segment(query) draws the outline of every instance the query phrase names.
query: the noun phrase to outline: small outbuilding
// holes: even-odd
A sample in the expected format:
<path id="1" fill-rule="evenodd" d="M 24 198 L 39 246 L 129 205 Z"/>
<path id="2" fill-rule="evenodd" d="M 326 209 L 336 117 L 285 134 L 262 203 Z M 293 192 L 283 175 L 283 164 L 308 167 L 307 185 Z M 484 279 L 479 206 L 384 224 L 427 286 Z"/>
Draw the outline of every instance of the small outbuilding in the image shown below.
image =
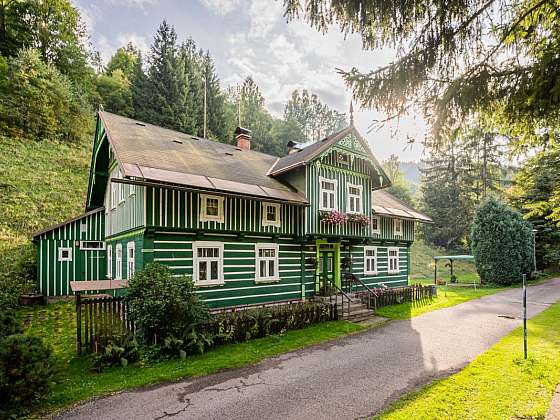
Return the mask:
<path id="1" fill-rule="evenodd" d="M 77 217 L 72 218 L 61 223 L 36 232 L 32 236 L 32 240 L 37 246 L 38 292 L 46 296 L 65 296 L 71 294 L 70 281 L 81 281 L 106 280 L 105 221 L 104 206 Z"/>

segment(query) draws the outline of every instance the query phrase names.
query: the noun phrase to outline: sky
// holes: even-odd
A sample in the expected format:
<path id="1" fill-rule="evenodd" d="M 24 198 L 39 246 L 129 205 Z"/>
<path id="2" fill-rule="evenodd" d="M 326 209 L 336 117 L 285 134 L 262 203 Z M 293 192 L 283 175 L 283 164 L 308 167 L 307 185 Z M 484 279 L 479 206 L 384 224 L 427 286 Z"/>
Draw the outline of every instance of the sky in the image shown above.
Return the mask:
<path id="1" fill-rule="evenodd" d="M 265 0 L 75 0 L 74 4 L 78 7 L 87 26 L 93 48 L 99 52 L 105 63 L 117 48 L 130 42 L 147 53 L 158 25 L 165 19 L 175 27 L 180 41 L 192 37 L 200 48 L 209 50 L 224 88 L 242 81 L 250 74 L 259 86 L 266 101 L 265 105 L 274 116 L 281 116 L 285 105 L 294 89 L 306 89 L 317 94 L 322 101 L 338 111 L 348 113 L 351 96 L 336 68 L 348 70 L 355 67 L 363 71 L 373 70 L 388 63 L 395 58 L 393 50 L 362 51 L 360 38 L 356 35 L 346 37 L 335 27 L 324 35 L 301 21 L 287 22 L 283 15 L 282 1 Z M 354 121 L 357 128 L 368 141 L 378 159 L 384 160 L 394 153 L 403 161 L 420 160 L 423 152 L 421 142 L 426 131 L 425 123 L 419 115 L 412 115 L 401 120 L 397 128 L 396 123 L 387 124 L 381 130 L 368 132 L 372 121 L 384 119 L 385 115 L 361 108 L 354 103 Z M 413 144 L 406 143 L 409 137 L 416 139 Z"/>

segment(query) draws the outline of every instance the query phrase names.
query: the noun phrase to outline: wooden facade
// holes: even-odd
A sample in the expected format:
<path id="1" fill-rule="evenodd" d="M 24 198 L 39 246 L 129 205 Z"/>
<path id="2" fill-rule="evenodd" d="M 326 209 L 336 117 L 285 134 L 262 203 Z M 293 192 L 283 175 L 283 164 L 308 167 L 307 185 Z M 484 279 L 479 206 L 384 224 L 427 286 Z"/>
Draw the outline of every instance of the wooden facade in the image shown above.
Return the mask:
<path id="1" fill-rule="evenodd" d="M 100 117 L 95 137 L 87 207 L 97 209 L 83 217 L 36 236 L 40 266 L 39 286 L 42 293 L 49 295 L 69 294 L 68 281 L 75 280 L 127 279 L 151 261 L 166 265 L 174 276 L 188 275 L 192 277 L 200 297 L 212 307 L 225 307 L 307 299 L 317 293 L 317 278 L 323 268 L 328 266 L 333 282 L 341 286 L 342 271 L 355 273 L 368 287 L 407 285 L 410 265 L 410 246 L 414 239 L 415 219 L 372 212 L 374 189 L 389 185 L 381 169 L 353 127 L 321 147 L 321 151 L 304 163 L 273 178 L 275 183 L 262 188 L 271 198 L 219 190 L 209 191 L 196 185 L 131 176 L 130 171 L 142 174 L 148 171 L 123 160 L 123 151 L 113 127 L 108 127 Z M 83 238 L 95 238 L 103 242 L 103 250 L 95 254 L 81 254 L 80 248 L 72 252 L 81 257 L 71 265 L 60 264 L 53 270 L 51 258 L 58 245 L 50 244 L 54 239 L 74 243 Z M 347 215 L 358 214 L 375 222 L 370 224 L 351 221 L 339 224 L 324 223 L 323 216 L 333 210 Z M 241 159 L 240 167 L 260 164 L 259 155 L 234 149 Z M 281 191 L 288 199 L 276 198 L 271 188 L 277 186 Z M 179 164 L 175 163 L 169 175 L 174 180 L 182 179 L 175 170 Z M 202 147 L 213 148 L 212 142 L 202 142 L 192 137 Z M 136 124 L 135 129 L 140 130 L 145 124 L 117 117 Z M 78 234 L 84 219 L 87 226 L 86 232 Z M 157 135 L 146 137 L 153 144 Z M 188 179 L 201 180 L 190 173 Z M 330 258 L 327 265 L 322 265 L 325 258 Z M 341 269 L 343 259 L 348 264 Z"/>

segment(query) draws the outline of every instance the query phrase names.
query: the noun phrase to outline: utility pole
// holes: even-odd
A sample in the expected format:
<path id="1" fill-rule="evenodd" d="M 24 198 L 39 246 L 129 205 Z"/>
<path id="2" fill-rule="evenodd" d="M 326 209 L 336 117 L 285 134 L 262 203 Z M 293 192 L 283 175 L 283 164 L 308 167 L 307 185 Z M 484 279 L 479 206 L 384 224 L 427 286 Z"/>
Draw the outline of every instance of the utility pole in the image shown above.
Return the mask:
<path id="1" fill-rule="evenodd" d="M 205 71 L 204 78 L 204 108 L 203 129 L 203 138 L 207 138 L 207 76 Z"/>

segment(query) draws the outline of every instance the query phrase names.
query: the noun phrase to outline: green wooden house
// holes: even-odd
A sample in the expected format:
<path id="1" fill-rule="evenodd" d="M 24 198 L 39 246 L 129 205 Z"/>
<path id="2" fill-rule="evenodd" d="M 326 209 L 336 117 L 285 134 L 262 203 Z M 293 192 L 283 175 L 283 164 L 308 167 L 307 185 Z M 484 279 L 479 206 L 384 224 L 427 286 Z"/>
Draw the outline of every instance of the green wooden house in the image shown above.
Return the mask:
<path id="1" fill-rule="evenodd" d="M 390 182 L 368 145 L 352 124 L 321 141 L 302 145 L 290 142 L 286 156 L 280 158 L 250 150 L 250 131 L 240 128 L 236 130 L 236 145 L 229 145 L 166 129 L 106 112 L 99 112 L 97 122 L 84 215 L 35 234 L 39 262 L 38 283 L 40 292 L 49 296 L 70 294 L 69 280 L 127 279 L 150 262 L 166 264 L 174 275 L 191 275 L 200 296 L 212 307 L 227 307 L 308 299 L 320 291 L 320 284 L 331 283 L 343 289 L 342 273 L 354 273 L 368 287 L 407 285 L 409 276 L 410 247 L 414 239 L 415 223 L 432 221 L 384 191 Z"/>

